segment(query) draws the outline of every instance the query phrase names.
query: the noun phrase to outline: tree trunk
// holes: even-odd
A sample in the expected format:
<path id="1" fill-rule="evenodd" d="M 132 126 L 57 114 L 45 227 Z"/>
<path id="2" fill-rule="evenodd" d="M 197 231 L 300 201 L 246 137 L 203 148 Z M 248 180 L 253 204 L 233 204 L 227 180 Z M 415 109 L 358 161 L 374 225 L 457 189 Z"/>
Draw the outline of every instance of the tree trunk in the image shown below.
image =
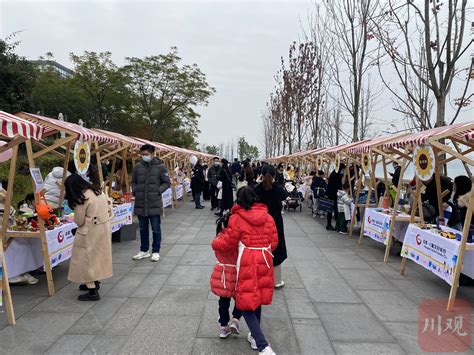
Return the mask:
<path id="1" fill-rule="evenodd" d="M 446 99 L 445 95 L 436 96 L 437 106 L 436 126 L 437 127 L 446 125 L 445 124 L 445 115 L 446 103 Z"/>

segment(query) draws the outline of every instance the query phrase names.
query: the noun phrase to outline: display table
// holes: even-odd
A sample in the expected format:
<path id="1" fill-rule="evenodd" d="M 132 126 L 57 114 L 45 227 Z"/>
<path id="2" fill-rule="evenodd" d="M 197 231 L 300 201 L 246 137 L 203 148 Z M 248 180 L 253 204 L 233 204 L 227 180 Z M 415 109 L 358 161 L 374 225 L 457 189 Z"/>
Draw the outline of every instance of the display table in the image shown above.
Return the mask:
<path id="1" fill-rule="evenodd" d="M 407 229 L 401 255 L 411 260 L 429 270 L 439 277 L 446 281 L 451 286 L 455 275 L 454 274 L 459 252 L 460 242 L 454 239 L 450 239 L 442 237 L 435 231 L 421 228 L 414 224 L 410 224 Z M 462 273 L 474 279 L 474 243 L 467 243 L 466 253 L 465 251 Z M 440 228 L 444 231 L 452 232 L 456 234 L 461 234 L 462 232 L 443 226 Z"/>
<path id="2" fill-rule="evenodd" d="M 169 188 L 164 192 L 162 194 L 163 208 L 165 208 L 172 205 L 173 199 L 173 195 L 172 190 L 173 189 Z"/>
<path id="3" fill-rule="evenodd" d="M 14 238 L 5 253 L 5 258 L 10 278 L 42 267 L 44 263 L 41 246 L 41 240 L 38 238 Z M 74 240 L 73 230 L 77 228 L 77 224 L 73 223 L 66 223 L 52 230 L 47 230 L 46 235 L 49 257 L 52 268 L 60 263 L 70 259 Z M 133 203 L 126 203 L 114 207 L 114 218 L 111 223 L 113 233 L 125 226 L 133 223 Z"/>
<path id="4" fill-rule="evenodd" d="M 184 189 L 183 185 L 179 184 L 180 185 L 176 185 L 175 190 L 176 195 L 176 199 L 178 200 L 183 198 L 184 190 Z"/>
<path id="5" fill-rule="evenodd" d="M 380 208 L 367 208 L 364 214 L 364 235 L 367 236 L 376 241 L 386 245 L 388 240 L 390 230 L 390 226 L 393 210 L 388 213 L 383 212 L 384 210 Z M 395 238 L 403 242 L 409 223 L 410 215 L 402 213 L 399 213 L 395 219 L 395 225 L 393 235 Z"/>

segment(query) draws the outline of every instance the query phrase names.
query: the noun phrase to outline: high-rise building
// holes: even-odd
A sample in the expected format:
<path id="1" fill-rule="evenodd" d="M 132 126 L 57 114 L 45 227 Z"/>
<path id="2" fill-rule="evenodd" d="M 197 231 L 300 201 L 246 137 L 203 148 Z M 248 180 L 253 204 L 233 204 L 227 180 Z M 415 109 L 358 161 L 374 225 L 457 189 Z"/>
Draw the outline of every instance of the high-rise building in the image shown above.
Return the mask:
<path id="1" fill-rule="evenodd" d="M 60 76 L 64 78 L 68 78 L 74 76 L 74 71 L 66 67 L 55 61 L 51 60 L 31 60 L 30 62 L 35 65 L 41 68 L 41 69 L 45 69 L 50 68 L 56 71 Z"/>

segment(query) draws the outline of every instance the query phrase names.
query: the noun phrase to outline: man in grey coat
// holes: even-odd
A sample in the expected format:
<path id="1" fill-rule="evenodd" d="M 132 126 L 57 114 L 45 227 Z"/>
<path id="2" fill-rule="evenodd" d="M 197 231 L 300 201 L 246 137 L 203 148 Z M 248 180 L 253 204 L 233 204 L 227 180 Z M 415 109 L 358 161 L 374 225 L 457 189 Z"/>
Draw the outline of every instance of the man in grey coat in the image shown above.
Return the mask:
<path id="1" fill-rule="evenodd" d="M 163 208 L 162 193 L 166 191 L 170 186 L 170 181 L 168 172 L 164 164 L 158 159 L 154 157 L 155 148 L 149 144 L 145 144 L 140 148 L 141 160 L 134 168 L 132 179 L 132 191 L 135 198 L 135 202 L 134 211 L 138 218 L 139 222 L 141 242 L 140 252 L 133 257 L 134 260 L 140 260 L 151 256 L 151 261 L 157 262 L 160 258 L 159 253 L 161 245 L 161 216 L 163 212 Z M 150 255 L 149 246 L 149 224 L 151 224 L 153 236 L 152 252 Z"/>

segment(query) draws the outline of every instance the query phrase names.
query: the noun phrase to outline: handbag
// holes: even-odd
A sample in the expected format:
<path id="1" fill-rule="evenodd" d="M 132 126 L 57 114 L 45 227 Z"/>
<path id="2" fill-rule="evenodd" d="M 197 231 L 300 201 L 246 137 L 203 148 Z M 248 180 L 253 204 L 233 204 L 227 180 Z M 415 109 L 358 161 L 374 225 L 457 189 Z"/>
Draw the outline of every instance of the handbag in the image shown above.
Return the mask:
<path id="1" fill-rule="evenodd" d="M 237 190 L 238 190 L 243 187 L 247 187 L 248 186 L 248 182 L 244 180 L 245 181 L 239 181 L 237 185 Z"/>
<path id="2" fill-rule="evenodd" d="M 335 202 L 325 197 L 321 197 L 319 200 L 319 210 L 327 213 L 331 213 L 334 212 L 334 208 Z"/>
<path id="3" fill-rule="evenodd" d="M 222 190 L 222 185 L 223 187 L 222 181 L 218 181 L 217 185 L 217 189 L 220 190 Z"/>

